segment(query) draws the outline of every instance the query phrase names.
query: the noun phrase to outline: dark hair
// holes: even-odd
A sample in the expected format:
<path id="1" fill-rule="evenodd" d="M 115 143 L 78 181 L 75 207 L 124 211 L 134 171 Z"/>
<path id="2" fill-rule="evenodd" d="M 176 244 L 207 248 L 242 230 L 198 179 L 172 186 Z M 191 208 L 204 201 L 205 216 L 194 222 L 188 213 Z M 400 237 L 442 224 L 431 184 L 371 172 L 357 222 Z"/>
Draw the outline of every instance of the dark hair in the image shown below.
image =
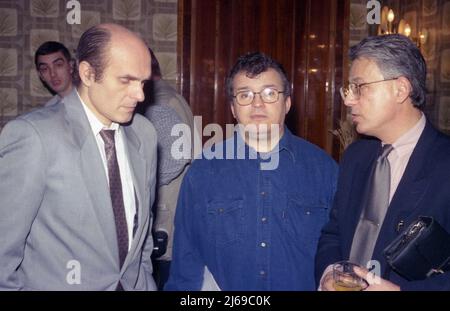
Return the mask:
<path id="1" fill-rule="evenodd" d="M 359 43 L 350 49 L 349 54 L 351 61 L 360 58 L 367 58 L 373 60 L 377 65 L 385 79 L 388 79 L 402 76 L 406 78 L 410 81 L 412 89 L 410 95 L 414 106 L 421 108 L 424 106 L 426 98 L 426 63 L 420 51 L 412 41 L 405 36 L 397 34 L 390 34 L 392 35 L 373 36 L 365 38 Z"/>
<path id="2" fill-rule="evenodd" d="M 290 82 L 288 81 L 286 73 L 282 65 L 270 57 L 260 52 L 254 52 L 252 53 L 248 53 L 239 57 L 237 61 L 231 70 L 226 80 L 226 90 L 227 96 L 230 102 L 232 102 L 234 93 L 233 90 L 233 80 L 236 75 L 241 72 L 245 73 L 248 78 L 253 78 L 269 69 L 273 69 L 278 72 L 281 78 L 283 83 L 284 92 L 285 98 L 291 95 L 291 89 Z"/>
<path id="3" fill-rule="evenodd" d="M 78 63 L 85 61 L 90 64 L 94 71 L 94 77 L 95 81 L 100 81 L 103 77 L 103 73 L 107 64 L 107 47 L 110 42 L 111 38 L 111 34 L 109 30 L 105 28 L 101 27 L 97 25 L 90 28 L 82 34 L 76 51 Z M 77 84 L 79 84 L 79 80 L 77 79 Z"/>
<path id="4" fill-rule="evenodd" d="M 149 51 L 151 55 L 151 72 L 152 77 L 157 77 L 161 78 L 162 76 L 159 63 L 152 49 L 150 48 L 149 47 Z"/>
<path id="5" fill-rule="evenodd" d="M 62 43 L 54 41 L 47 41 L 40 45 L 38 49 L 36 50 L 34 58 L 35 65 L 37 70 L 39 70 L 38 65 L 38 57 L 58 52 L 62 52 L 63 55 L 67 61 L 68 62 L 72 61 L 71 60 L 71 56 L 69 51 Z"/>

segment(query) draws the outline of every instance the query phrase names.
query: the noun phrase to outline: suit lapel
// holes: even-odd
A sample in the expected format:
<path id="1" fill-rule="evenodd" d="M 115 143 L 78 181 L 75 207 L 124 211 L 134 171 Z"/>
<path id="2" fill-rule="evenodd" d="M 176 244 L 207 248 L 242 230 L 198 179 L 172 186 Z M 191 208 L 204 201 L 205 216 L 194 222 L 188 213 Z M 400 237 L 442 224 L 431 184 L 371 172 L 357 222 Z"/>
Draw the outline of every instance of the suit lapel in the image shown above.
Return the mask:
<path id="1" fill-rule="evenodd" d="M 427 168 L 433 158 L 430 154 L 432 150 L 432 145 L 437 133 L 427 121 L 427 123 L 421 136 L 409 160 L 405 171 L 391 202 L 386 218 L 387 218 L 393 215 L 398 215 L 402 214 L 406 216 L 412 213 L 418 206 L 426 190 L 428 184 L 427 175 Z"/>
<path id="2" fill-rule="evenodd" d="M 365 155 L 362 155 L 357 158 L 353 169 L 356 174 L 353 174 L 354 177 L 351 183 L 351 192 L 349 200 L 349 208 L 346 209 L 347 214 L 345 219 L 350 219 L 352 231 L 349 235 L 353 237 L 355 230 L 365 203 L 365 196 L 373 164 L 377 157 L 377 151 L 381 143 L 377 140 L 364 149 Z M 352 241 L 350 241 L 350 247 Z"/>
<path id="3" fill-rule="evenodd" d="M 432 165 L 433 157 L 430 153 L 432 153 L 432 145 L 437 133 L 427 121 L 425 128 L 409 160 L 406 168 L 388 209 L 374 252 L 374 254 L 381 253 L 385 246 L 389 244 L 402 228 L 399 225 L 401 221 L 407 226 L 412 220 L 407 218 L 418 216 L 413 213 L 419 207 L 423 197 L 426 192 L 429 182 L 427 175 L 428 168 Z"/>
<path id="4" fill-rule="evenodd" d="M 93 208 L 102 233 L 102 237 L 108 246 L 107 248 L 110 252 L 110 257 L 114 262 L 118 260 L 118 250 L 114 219 L 111 200 L 109 193 L 109 189 L 104 168 L 95 138 L 93 134 L 81 103 L 76 92 L 74 91 L 63 99 L 67 113 L 66 118 L 70 124 L 69 128 L 73 129 L 73 136 L 80 149 L 79 163 L 86 188 L 92 202 L 91 207 Z"/>
<path id="5" fill-rule="evenodd" d="M 139 140 L 131 126 L 123 126 L 125 139 L 124 144 L 130 166 L 135 191 L 136 205 L 136 211 L 138 215 L 138 224 L 130 250 L 125 260 L 123 267 L 127 265 L 129 260 L 134 257 L 136 250 L 139 250 L 145 237 L 142 233 L 144 229 L 144 225 L 149 212 L 150 207 L 145 205 L 147 205 L 144 194 L 149 190 L 144 188 L 146 184 L 146 171 L 147 173 L 146 161 L 140 153 L 140 147 L 141 145 Z"/>

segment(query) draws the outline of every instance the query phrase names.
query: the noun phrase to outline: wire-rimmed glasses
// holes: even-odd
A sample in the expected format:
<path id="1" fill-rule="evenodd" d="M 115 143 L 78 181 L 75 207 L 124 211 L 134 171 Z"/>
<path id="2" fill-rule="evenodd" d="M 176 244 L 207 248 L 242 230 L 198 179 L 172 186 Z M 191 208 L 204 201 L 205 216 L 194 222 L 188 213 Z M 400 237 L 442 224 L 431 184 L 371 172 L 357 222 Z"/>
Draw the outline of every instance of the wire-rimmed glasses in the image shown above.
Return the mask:
<path id="1" fill-rule="evenodd" d="M 254 92 L 250 90 L 246 90 L 238 91 L 233 97 L 239 105 L 244 106 L 250 105 L 253 101 L 257 93 L 258 95 L 259 93 L 261 100 L 265 103 L 273 103 L 277 101 L 278 101 L 280 92 L 281 93 L 285 93 L 282 91 L 280 91 L 275 88 L 271 87 L 266 87 L 268 88 L 265 88 L 259 92 Z"/>
<path id="2" fill-rule="evenodd" d="M 351 98 L 355 100 L 359 99 L 361 95 L 361 87 L 372 84 L 381 82 L 395 80 L 399 78 L 397 77 L 393 78 L 392 78 L 375 81 L 371 82 L 363 83 L 357 84 L 359 83 L 350 83 L 347 85 L 340 88 L 340 93 L 343 100 L 345 100 L 350 97 Z"/>

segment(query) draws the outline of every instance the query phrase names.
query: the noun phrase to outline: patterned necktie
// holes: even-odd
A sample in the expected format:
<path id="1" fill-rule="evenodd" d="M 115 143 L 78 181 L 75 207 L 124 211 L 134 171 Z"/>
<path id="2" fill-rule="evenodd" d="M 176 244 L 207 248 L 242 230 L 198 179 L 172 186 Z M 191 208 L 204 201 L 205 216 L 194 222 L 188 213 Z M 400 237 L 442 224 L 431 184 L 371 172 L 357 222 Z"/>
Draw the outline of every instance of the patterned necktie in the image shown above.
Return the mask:
<path id="1" fill-rule="evenodd" d="M 101 130 L 100 134 L 105 144 L 105 148 L 108 171 L 110 193 L 114 216 L 118 245 L 120 266 L 121 268 L 128 252 L 128 230 L 124 206 L 121 181 L 119 168 L 117 160 L 114 135 L 116 131 L 112 130 Z"/>
<path id="2" fill-rule="evenodd" d="M 392 145 L 385 144 L 382 149 L 381 154 L 377 159 L 373 168 L 369 186 L 365 200 L 366 204 L 363 210 L 354 235 L 350 255 L 350 261 L 354 262 L 366 267 L 368 262 L 372 259 L 374 248 L 389 205 L 390 189 L 390 165 L 387 157 L 393 148 Z"/>

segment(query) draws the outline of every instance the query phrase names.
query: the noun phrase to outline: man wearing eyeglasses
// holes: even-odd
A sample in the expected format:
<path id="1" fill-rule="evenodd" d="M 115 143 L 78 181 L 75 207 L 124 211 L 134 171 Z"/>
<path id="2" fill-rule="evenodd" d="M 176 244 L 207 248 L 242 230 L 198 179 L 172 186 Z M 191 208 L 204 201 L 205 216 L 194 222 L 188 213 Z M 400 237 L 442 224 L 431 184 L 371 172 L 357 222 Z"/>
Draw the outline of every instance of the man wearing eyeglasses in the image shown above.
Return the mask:
<path id="1" fill-rule="evenodd" d="M 314 257 L 321 228 L 328 219 L 329 209 L 334 194 L 337 172 L 335 162 L 321 149 L 293 135 L 283 123 L 291 105 L 290 84 L 281 65 L 271 58 L 261 53 L 252 53 L 240 57 L 227 78 L 227 92 L 232 113 L 238 124 L 232 137 L 205 150 L 201 159 L 195 160 L 184 178 L 179 197 L 175 221 L 175 231 L 172 266 L 165 290 L 314 290 Z"/>
<path id="2" fill-rule="evenodd" d="M 450 232 L 450 138 L 436 130 L 422 112 L 426 98 L 426 64 L 419 50 L 408 38 L 401 35 L 385 35 L 366 38 L 350 50 L 351 67 L 349 77 L 349 84 L 340 89 L 346 107 L 350 107 L 351 117 L 359 133 L 369 136 L 354 143 L 347 149 L 340 164 L 338 186 L 329 223 L 324 227 L 319 244 L 316 259 L 316 279 L 320 281 L 322 290 L 334 290 L 330 265 L 341 260 L 349 260 L 360 265 L 355 272 L 369 283 L 365 290 L 450 290 L 450 273 L 443 273 L 419 280 L 409 280 L 389 266 L 382 251 L 412 222 L 420 216 L 430 216 Z M 438 270 L 445 272 L 444 267 L 434 267 Z"/>

